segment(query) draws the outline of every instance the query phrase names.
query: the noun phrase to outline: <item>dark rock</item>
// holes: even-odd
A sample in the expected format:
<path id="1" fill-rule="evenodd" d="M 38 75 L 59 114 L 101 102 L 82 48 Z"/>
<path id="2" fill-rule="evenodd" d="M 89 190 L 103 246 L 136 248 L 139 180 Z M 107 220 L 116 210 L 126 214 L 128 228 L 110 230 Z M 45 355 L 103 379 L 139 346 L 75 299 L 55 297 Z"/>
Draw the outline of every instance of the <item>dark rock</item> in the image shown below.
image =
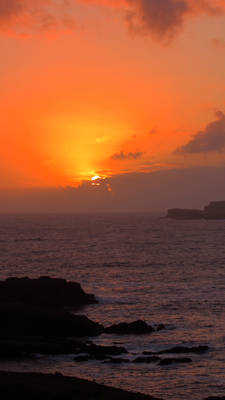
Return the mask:
<path id="1" fill-rule="evenodd" d="M 73 354 L 77 354 L 81 353 L 80 349 L 82 345 L 79 341 L 69 340 L 64 338 L 32 337 L 19 337 L 15 338 L 0 338 L 0 359 L 10 359 L 8 358 L 20 359 L 32 357 L 36 354 L 50 355 Z"/>
<path id="2" fill-rule="evenodd" d="M 95 336 L 103 332 L 103 326 L 90 320 L 85 315 L 74 315 L 65 311 L 61 311 L 51 310 L 43 308 L 33 307 L 29 305 L 8 303 L 10 304 L 1 303 L 0 306 L 0 315 L 1 327 L 0 336 L 3 337 L 28 336 L 41 336 L 64 337 L 72 337 Z"/>
<path id="3" fill-rule="evenodd" d="M 169 365 L 176 363 L 189 363 L 193 361 L 191 359 L 186 357 L 187 358 L 169 358 L 161 359 L 160 361 L 160 365 L 164 366 Z"/>
<path id="4" fill-rule="evenodd" d="M 158 354 L 170 354 L 170 353 L 174 354 L 191 353 L 196 353 L 200 354 L 205 352 L 209 350 L 209 347 L 205 345 L 202 345 L 198 346 L 191 347 L 181 346 L 176 346 L 166 350 L 163 350 L 157 353 Z"/>
<path id="5" fill-rule="evenodd" d="M 74 361 L 79 362 L 83 362 L 91 360 L 96 360 L 100 361 L 107 360 L 111 357 L 110 356 L 103 354 L 99 354 L 95 353 L 97 354 L 92 354 L 82 355 L 76 356 L 74 359 Z"/>
<path id="6" fill-rule="evenodd" d="M 154 332 L 154 328 L 145 322 L 141 320 L 139 320 L 129 323 L 125 323 L 113 324 L 112 326 L 105 328 L 104 332 L 106 333 L 119 334 L 146 334 Z"/>
<path id="7" fill-rule="evenodd" d="M 136 363 L 155 363 L 160 361 L 160 357 L 154 356 L 150 357 L 137 357 L 136 360 L 135 358 L 133 362 Z"/>
<path id="8" fill-rule="evenodd" d="M 81 356 L 76 356 L 74 359 L 74 361 L 79 362 L 84 362 L 88 361 L 92 359 L 92 356 L 88 355 L 79 355 Z"/>
<path id="9" fill-rule="evenodd" d="M 124 347 L 114 346 L 101 346 L 94 344 L 86 345 L 88 344 L 83 344 L 81 347 L 81 352 L 83 353 L 87 353 L 93 355 L 101 355 L 99 354 L 106 355 L 114 355 L 114 356 L 127 353 L 127 351 Z"/>
<path id="10" fill-rule="evenodd" d="M 105 363 L 120 364 L 124 363 L 128 363 L 131 362 L 127 359 L 121 358 L 111 358 L 107 361 L 105 361 Z"/>
<path id="11" fill-rule="evenodd" d="M 157 324 L 156 331 L 160 331 L 166 329 L 166 326 L 163 324 L 159 324 L 158 326 Z"/>
<path id="12" fill-rule="evenodd" d="M 211 396 L 213 397 L 209 397 L 204 400 L 225 400 L 225 396 L 219 397 L 221 396 Z"/>
<path id="13" fill-rule="evenodd" d="M 204 214 L 202 210 L 194 209 L 182 209 L 177 208 L 173 209 L 169 209 L 167 215 L 168 218 L 178 219 L 192 219 L 200 219 L 204 218 Z"/>
<path id="14" fill-rule="evenodd" d="M 152 355 L 171 354 L 179 354 L 192 353 L 201 354 L 209 350 L 209 347 L 205 345 L 201 345 L 199 346 L 188 347 L 184 346 L 175 346 L 169 349 L 163 350 L 156 352 L 149 351 L 145 351 L 141 354 L 146 355 Z"/>
<path id="15" fill-rule="evenodd" d="M 86 294 L 81 287 L 79 283 L 73 282 L 67 282 L 66 280 L 47 277 L 41 277 L 37 279 L 24 278 L 20 278 L 12 277 L 14 278 L 9 278 L 4 281 L 0 281 L 0 301 L 9 302 L 17 302 L 30 305 L 53 307 L 65 307 L 76 308 L 84 305 L 98 303 L 93 294 Z"/>
<path id="16" fill-rule="evenodd" d="M 2 399 L 7 400 L 21 398 L 24 400 L 70 400 L 68 399 L 85 400 L 103 399 L 112 400 L 157 400 L 150 396 L 142 394 L 129 392 L 109 387 L 85 380 L 76 378 L 68 377 L 62 375 L 48 374 L 4 372 L 0 370 L 0 387 Z"/>

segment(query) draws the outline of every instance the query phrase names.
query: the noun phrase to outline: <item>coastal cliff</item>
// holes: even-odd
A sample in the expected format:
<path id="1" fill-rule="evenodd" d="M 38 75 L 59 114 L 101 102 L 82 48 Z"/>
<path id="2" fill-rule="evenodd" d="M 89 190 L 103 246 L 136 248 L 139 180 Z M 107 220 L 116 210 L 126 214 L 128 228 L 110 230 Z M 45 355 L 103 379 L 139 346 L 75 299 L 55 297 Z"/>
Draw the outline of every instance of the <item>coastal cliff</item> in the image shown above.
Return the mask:
<path id="1" fill-rule="evenodd" d="M 197 219 L 225 219 L 225 201 L 214 201 L 209 204 L 210 205 L 205 206 L 203 210 L 197 209 L 182 209 L 178 208 L 170 209 L 168 210 L 167 215 L 168 218 L 177 219 L 190 219 L 188 220 Z"/>

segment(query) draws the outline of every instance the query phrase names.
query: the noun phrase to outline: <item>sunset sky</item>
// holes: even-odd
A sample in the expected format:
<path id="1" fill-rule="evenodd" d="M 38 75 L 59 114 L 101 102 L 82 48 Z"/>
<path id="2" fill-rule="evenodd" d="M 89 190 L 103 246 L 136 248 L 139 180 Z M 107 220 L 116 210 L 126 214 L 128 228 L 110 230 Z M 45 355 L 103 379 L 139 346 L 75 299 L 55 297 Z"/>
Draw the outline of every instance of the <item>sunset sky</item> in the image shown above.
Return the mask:
<path id="1" fill-rule="evenodd" d="M 160 177 L 186 173 L 199 174 L 199 181 L 206 174 L 225 177 L 225 79 L 225 0 L 0 0 L 0 47 L 1 51 L 0 74 L 1 89 L 0 96 L 0 165 L 0 188 L 4 201 L 0 200 L 0 208 L 5 211 L 9 197 L 22 196 L 23 209 L 27 208 L 26 196 L 33 201 L 36 195 L 49 198 L 46 193 L 65 193 L 57 198 L 57 207 L 66 209 L 65 197 L 70 197 L 68 190 L 83 204 L 84 199 L 88 210 L 94 196 L 105 210 L 105 202 L 121 204 L 117 194 L 126 187 L 128 198 L 131 187 L 140 191 L 140 181 L 145 189 L 153 180 L 160 182 Z M 213 188 L 204 199 L 220 196 Z M 134 209 L 143 209 L 143 204 L 138 204 Z M 178 185 L 179 178 L 174 178 L 174 186 Z M 152 196 L 148 187 L 148 201 Z"/>

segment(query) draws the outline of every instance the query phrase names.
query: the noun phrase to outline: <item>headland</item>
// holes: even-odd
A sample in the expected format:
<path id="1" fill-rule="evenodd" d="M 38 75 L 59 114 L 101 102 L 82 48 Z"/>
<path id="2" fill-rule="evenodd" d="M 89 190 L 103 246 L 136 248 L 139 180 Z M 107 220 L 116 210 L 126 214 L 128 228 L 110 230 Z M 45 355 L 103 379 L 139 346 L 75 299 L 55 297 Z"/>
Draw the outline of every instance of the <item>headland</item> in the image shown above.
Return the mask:
<path id="1" fill-rule="evenodd" d="M 220 220 L 221 219 L 225 219 L 225 201 L 213 201 L 208 204 L 210 205 L 205 206 L 203 210 L 199 209 L 184 209 L 178 208 L 168 209 L 167 215 L 166 217 L 179 220 L 184 220 L 184 219 L 188 220 L 205 219 L 209 220 L 210 219 Z"/>

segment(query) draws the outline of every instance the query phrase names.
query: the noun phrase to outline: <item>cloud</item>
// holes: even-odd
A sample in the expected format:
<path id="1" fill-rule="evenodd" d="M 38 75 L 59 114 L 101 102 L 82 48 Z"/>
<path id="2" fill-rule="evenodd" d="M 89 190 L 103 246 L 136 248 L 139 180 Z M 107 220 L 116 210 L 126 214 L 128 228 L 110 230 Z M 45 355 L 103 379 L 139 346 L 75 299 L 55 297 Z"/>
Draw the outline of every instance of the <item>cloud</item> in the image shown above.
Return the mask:
<path id="1" fill-rule="evenodd" d="M 134 32 L 145 34 L 147 34 L 158 40 L 167 41 L 174 37 L 182 28 L 186 18 L 196 15 L 201 15 L 203 14 L 215 16 L 223 15 L 225 10 L 225 0 L 116 0 L 79 0 L 85 3 L 98 4 L 114 8 L 119 8 L 123 10 L 130 29 Z"/>
<path id="2" fill-rule="evenodd" d="M 140 159 L 143 155 L 145 153 L 141 152 L 132 152 L 126 153 L 122 151 L 121 152 L 113 154 L 111 158 L 114 160 L 135 160 Z"/>
<path id="3" fill-rule="evenodd" d="M 44 30 L 54 27 L 59 27 L 60 25 L 68 27 L 74 26 L 74 22 L 67 12 L 70 2 L 69 0 L 31 0 L 0 0 L 0 29 L 7 32 L 24 33 L 33 33 L 37 31 Z"/>
<path id="4" fill-rule="evenodd" d="M 175 151 L 175 154 L 192 154 L 199 153 L 216 152 L 220 152 L 225 150 L 225 114 L 219 110 L 216 114 L 217 119 L 207 125 L 204 131 L 199 132 L 192 138 L 190 142 L 183 146 L 182 146 Z"/>
<path id="5" fill-rule="evenodd" d="M 131 30 L 137 32 L 150 35 L 157 40 L 167 41 L 174 37 L 182 28 L 186 19 L 194 15 L 200 15 L 204 14 L 218 16 L 224 14 L 225 8 L 225 0 L 0 0 L 0 27 L 14 30 L 19 27 L 32 32 L 38 29 L 45 29 L 51 26 L 57 26 L 61 25 L 74 26 L 76 3 L 90 4 L 113 8 L 122 11 Z"/>

